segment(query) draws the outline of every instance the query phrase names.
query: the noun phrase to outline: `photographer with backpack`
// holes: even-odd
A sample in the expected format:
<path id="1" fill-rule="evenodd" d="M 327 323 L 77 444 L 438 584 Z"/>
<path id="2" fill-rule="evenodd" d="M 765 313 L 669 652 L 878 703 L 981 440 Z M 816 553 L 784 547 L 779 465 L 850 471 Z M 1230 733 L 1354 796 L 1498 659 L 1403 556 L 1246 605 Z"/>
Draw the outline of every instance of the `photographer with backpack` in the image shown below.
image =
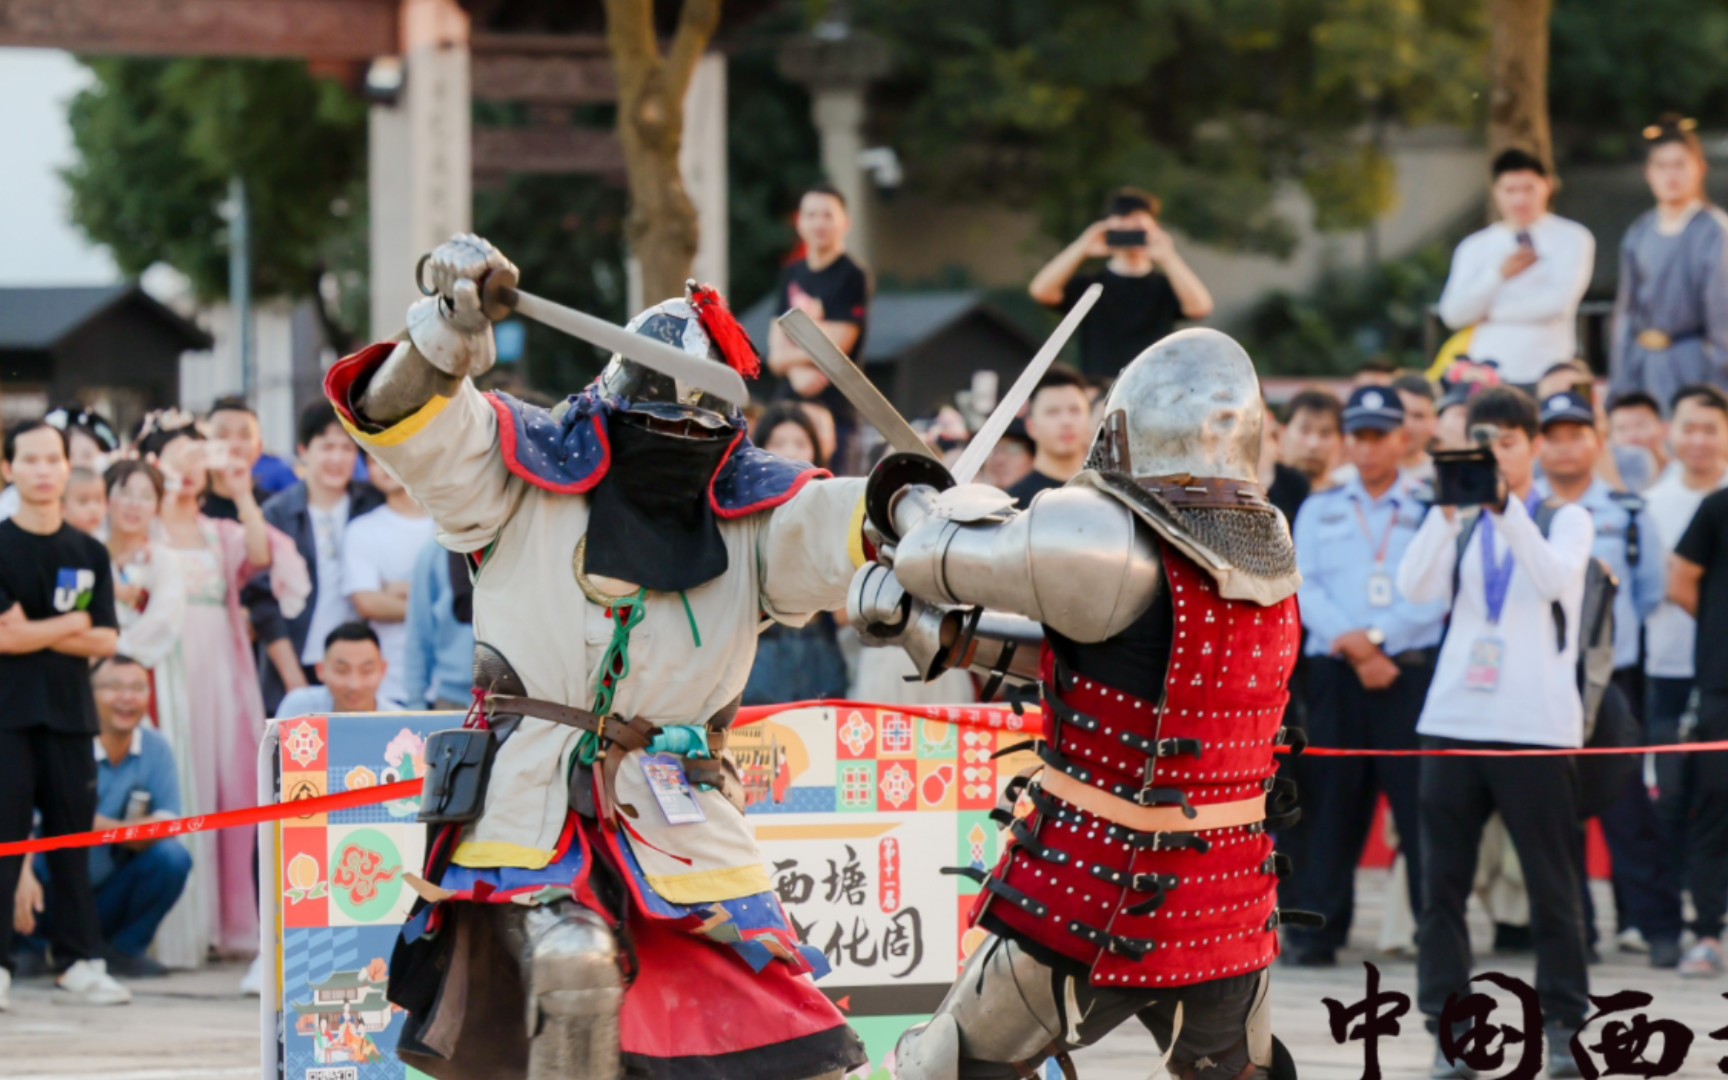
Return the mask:
<path id="1" fill-rule="evenodd" d="M 1412 603 L 1448 600 L 1452 614 L 1417 730 L 1426 747 L 1444 749 L 1577 748 L 1585 742 L 1585 708 L 1578 681 L 1578 650 L 1594 530 L 1588 512 L 1573 506 L 1545 509 L 1532 479 L 1541 440 L 1536 402 L 1515 388 L 1485 390 L 1469 403 L 1468 426 L 1473 444 L 1491 451 L 1499 494 L 1479 496 L 1480 510 L 1442 504 L 1431 510 L 1399 565 L 1398 589 Z M 1531 901 L 1539 999 L 1547 1023 L 1548 1076 L 1581 1076 L 1567 1045 L 1589 1010 L 1585 936 L 1580 901 L 1582 836 L 1575 765 L 1569 758 L 1434 757 L 1422 759 L 1419 800 L 1424 858 L 1424 898 L 1419 926 L 1418 1005 L 1434 1032 L 1450 995 L 1462 993 L 1471 975 L 1471 949 L 1465 917 L 1483 827 L 1491 813 L 1500 812 L 1523 866 Z M 1437 1046 L 1433 1077 L 1473 1075 Z M 1449 498 L 1444 474 L 1439 497 Z"/>
<path id="2" fill-rule="evenodd" d="M 1666 583 L 1662 541 L 1641 497 L 1613 489 L 1595 473 L 1597 462 L 1606 447 L 1590 401 L 1579 393 L 1553 393 L 1541 403 L 1542 465 L 1545 488 L 1554 502 L 1580 506 L 1591 514 L 1595 528 L 1594 556 L 1618 584 L 1613 603 L 1613 680 L 1627 707 L 1628 737 L 1638 733 L 1639 707 L 1644 702 L 1643 673 L 1640 661 L 1640 628 L 1663 601 Z M 1635 927 L 1649 947 L 1651 967 L 1672 969 L 1680 962 L 1681 903 L 1655 809 L 1639 769 L 1620 769 L 1610 792 L 1597 794 L 1606 802 L 1599 816 L 1611 856 L 1615 905 L 1622 930 Z M 1592 912 L 1587 889 L 1584 894 L 1587 930 Z"/>

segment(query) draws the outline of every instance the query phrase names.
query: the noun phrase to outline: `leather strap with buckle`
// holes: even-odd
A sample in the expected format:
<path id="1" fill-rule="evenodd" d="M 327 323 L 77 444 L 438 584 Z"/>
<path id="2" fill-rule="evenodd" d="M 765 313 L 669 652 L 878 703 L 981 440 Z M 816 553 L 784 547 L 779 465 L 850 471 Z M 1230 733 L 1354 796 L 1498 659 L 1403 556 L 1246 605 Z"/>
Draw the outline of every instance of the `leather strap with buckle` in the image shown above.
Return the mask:
<path id="1" fill-rule="evenodd" d="M 492 694 L 486 697 L 487 712 L 527 716 L 571 727 L 593 734 L 605 744 L 601 765 L 603 787 L 602 813 L 609 822 L 617 809 L 632 817 L 637 816 L 637 810 L 617 799 L 616 774 L 625 756 L 632 751 L 646 749 L 660 730 L 660 726 L 638 718 L 621 718 L 617 716 L 599 716 L 588 710 L 524 696 Z"/>
<path id="2" fill-rule="evenodd" d="M 1052 769 L 1045 772 L 1040 782 L 1046 792 L 1066 803 L 1137 832 L 1196 832 L 1235 827 L 1259 822 L 1265 818 L 1266 798 L 1264 793 L 1242 800 L 1193 806 L 1194 816 L 1189 818 L 1181 806 L 1141 806 Z"/>
<path id="3" fill-rule="evenodd" d="M 483 710 L 489 715 L 530 716 L 595 734 L 606 746 L 600 766 L 604 783 L 603 815 L 610 821 L 615 806 L 631 817 L 638 816 L 634 808 L 617 800 L 615 776 L 625 756 L 636 750 L 645 750 L 661 731 L 661 726 L 638 718 L 625 719 L 616 715 L 599 716 L 588 710 L 520 695 L 487 694 Z M 706 723 L 711 759 L 690 758 L 685 761 L 686 774 L 691 782 L 716 788 L 743 812 L 743 785 L 724 756 L 729 742 L 729 727 L 738 713 L 739 701 L 735 700 L 717 711 Z"/>
<path id="4" fill-rule="evenodd" d="M 1137 484 L 1172 505 L 1180 508 L 1273 509 L 1262 486 L 1258 482 L 1219 477 L 1195 477 L 1190 474 L 1135 479 Z"/>

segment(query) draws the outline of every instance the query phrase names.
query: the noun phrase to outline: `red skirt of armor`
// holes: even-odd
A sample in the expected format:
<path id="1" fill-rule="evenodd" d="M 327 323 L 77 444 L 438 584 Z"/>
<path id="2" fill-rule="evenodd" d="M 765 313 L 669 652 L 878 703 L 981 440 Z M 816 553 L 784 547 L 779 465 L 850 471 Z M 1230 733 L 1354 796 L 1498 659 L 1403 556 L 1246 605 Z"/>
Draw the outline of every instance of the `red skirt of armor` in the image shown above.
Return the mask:
<path id="1" fill-rule="evenodd" d="M 1259 970 L 1278 956 L 1275 859 L 1263 823 L 1187 833 L 1143 833 L 1109 822 L 1052 796 L 1034 783 L 1029 791 L 1036 811 L 1021 823 L 972 915 L 975 922 L 986 911 L 1006 929 L 1090 969 L 1093 985 L 1120 987 L 1180 986 Z M 1163 703 L 1145 701 L 1063 670 L 1046 646 L 1043 665 L 1047 741 L 1039 747 L 1047 767 L 1134 802 L 1144 788 L 1155 804 L 1204 806 L 1256 797 L 1273 789 L 1275 753 L 1301 633 L 1295 598 L 1268 607 L 1220 598 L 1214 580 L 1166 543 L 1163 563 L 1176 619 Z"/>

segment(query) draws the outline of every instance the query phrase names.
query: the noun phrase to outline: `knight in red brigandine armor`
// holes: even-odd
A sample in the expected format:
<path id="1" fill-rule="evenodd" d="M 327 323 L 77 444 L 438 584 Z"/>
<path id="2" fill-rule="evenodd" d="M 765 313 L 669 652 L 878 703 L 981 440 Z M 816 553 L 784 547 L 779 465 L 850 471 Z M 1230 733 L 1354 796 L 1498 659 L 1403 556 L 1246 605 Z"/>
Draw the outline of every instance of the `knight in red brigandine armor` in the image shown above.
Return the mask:
<path id="1" fill-rule="evenodd" d="M 1276 776 L 1275 747 L 1293 740 L 1281 725 L 1300 639 L 1294 552 L 1287 526 L 1256 481 L 1264 408 L 1255 369 L 1244 350 L 1224 333 L 1194 328 L 1162 339 L 1125 368 L 1111 390 L 1087 470 L 1016 513 L 998 492 L 975 485 L 952 486 L 939 467 L 897 456 L 879 466 L 866 499 L 881 558 L 854 579 L 850 607 L 869 642 L 902 646 L 928 675 L 953 665 L 987 669 L 1040 686 L 1045 728 L 1035 748 L 1043 767 L 1023 790 L 1033 810 L 1008 825 L 1011 836 L 999 864 L 987 874 L 971 921 L 988 932 L 932 1020 L 907 1032 L 895 1053 L 898 1080 L 947 1080 L 1030 1077 L 1052 1056 L 1072 1075 L 1067 1051 L 1093 1043 L 1131 1016 L 1144 1022 L 1165 1049 L 1171 1074 L 1184 1080 L 1287 1080 L 1295 1066 L 1270 1032 L 1269 968 L 1279 952 L 1276 882 L 1282 868 L 1267 831 L 1293 818 L 1294 787 Z"/>

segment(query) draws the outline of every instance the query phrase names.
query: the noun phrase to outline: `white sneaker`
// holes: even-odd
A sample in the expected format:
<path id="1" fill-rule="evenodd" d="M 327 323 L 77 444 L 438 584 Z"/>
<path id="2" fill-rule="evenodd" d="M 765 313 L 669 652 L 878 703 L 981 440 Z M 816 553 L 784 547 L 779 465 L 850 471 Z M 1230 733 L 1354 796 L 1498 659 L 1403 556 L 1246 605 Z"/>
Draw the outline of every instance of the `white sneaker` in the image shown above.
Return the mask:
<path id="1" fill-rule="evenodd" d="M 1618 934 L 1617 941 L 1618 951 L 1631 954 L 1647 954 L 1651 948 L 1637 927 L 1629 927 Z"/>
<path id="2" fill-rule="evenodd" d="M 10 970 L 0 966 L 0 1012 L 6 1012 L 10 1010 L 10 990 L 12 978 Z"/>
<path id="3" fill-rule="evenodd" d="M 72 964 L 59 978 L 56 985 L 65 993 L 54 995 L 55 1002 L 62 1004 L 102 1005 L 120 1005 L 130 1003 L 132 996 L 130 991 L 107 974 L 105 961 L 85 959 Z"/>
<path id="4" fill-rule="evenodd" d="M 261 996 L 262 980 L 262 955 L 255 957 L 240 984 L 241 993 L 245 996 L 256 997 Z"/>

